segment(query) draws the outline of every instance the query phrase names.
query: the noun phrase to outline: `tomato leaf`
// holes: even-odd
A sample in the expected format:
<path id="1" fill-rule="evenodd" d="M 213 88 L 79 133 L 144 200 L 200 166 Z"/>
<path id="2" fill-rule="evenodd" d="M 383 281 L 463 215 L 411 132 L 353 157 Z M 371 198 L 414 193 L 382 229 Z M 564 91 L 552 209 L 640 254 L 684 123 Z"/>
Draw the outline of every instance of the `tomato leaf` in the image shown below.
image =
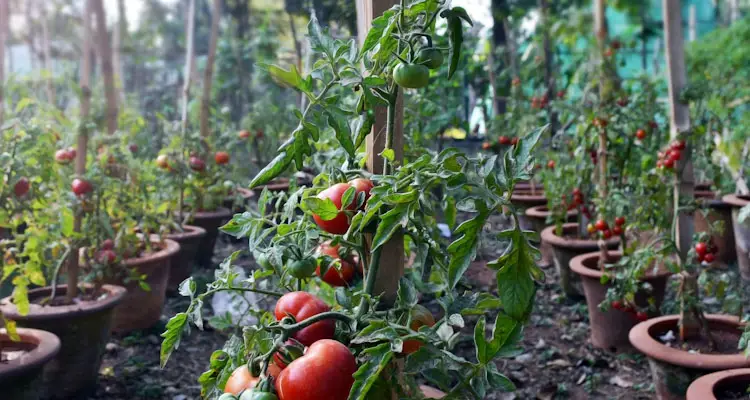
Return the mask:
<path id="1" fill-rule="evenodd" d="M 461 18 L 451 10 L 450 11 L 446 10 L 445 18 L 446 16 L 449 35 L 449 40 L 450 44 L 449 57 L 450 61 L 449 68 L 448 79 L 452 78 L 453 74 L 456 72 L 458 64 L 460 60 L 461 52 L 461 48 L 463 41 L 463 28 Z"/>
<path id="2" fill-rule="evenodd" d="M 349 156 L 353 158 L 355 154 L 355 147 L 351 135 L 350 128 L 346 120 L 346 116 L 344 114 L 336 112 L 327 112 L 328 116 L 328 123 L 333 129 L 337 139 Z"/>
<path id="3" fill-rule="evenodd" d="M 295 156 L 294 148 L 287 148 L 283 150 L 280 150 L 277 156 L 254 177 L 249 186 L 251 189 L 269 182 L 281 174 L 281 173 L 288 168 Z M 294 138 L 291 139 L 291 146 L 294 146 Z"/>
<path id="4" fill-rule="evenodd" d="M 534 262 L 535 255 L 538 251 L 530 243 L 518 226 L 513 229 L 504 231 L 498 236 L 512 242 L 503 255 L 493 262 L 487 263 L 489 268 L 497 270 L 497 289 L 505 311 L 513 318 L 520 321 L 524 321 L 530 312 L 536 290 L 533 277 L 543 275 Z"/>
<path id="5" fill-rule="evenodd" d="M 306 207 L 313 213 L 317 215 L 322 219 L 326 221 L 332 220 L 338 216 L 339 210 L 330 198 L 322 199 L 315 197 L 310 197 L 303 200 Z"/>
<path id="6" fill-rule="evenodd" d="M 178 313 L 167 322 L 166 331 L 161 334 L 164 339 L 161 345 L 160 356 L 160 367 L 164 368 L 170 357 L 172 352 L 179 347 L 179 345 L 183 329 L 187 326 L 187 314 L 183 312 L 184 313 Z"/>
<path id="7" fill-rule="evenodd" d="M 353 376 L 355 380 L 348 398 L 350 400 L 366 400 L 368 392 L 393 357 L 390 343 L 384 343 L 377 346 L 366 349 L 362 352 L 366 361 L 360 367 Z"/>
<path id="8" fill-rule="evenodd" d="M 454 288 L 468 268 L 471 262 L 475 257 L 480 233 L 491 211 L 482 205 L 479 213 L 473 218 L 464 222 L 457 228 L 455 234 L 462 234 L 448 246 L 447 250 L 451 257 L 449 265 L 448 278 L 448 284 L 450 288 Z"/>
<path id="9" fill-rule="evenodd" d="M 403 205 L 399 205 L 382 215 L 373 239 L 372 250 L 377 249 L 388 241 L 398 229 L 404 227 L 408 219 L 408 207 Z"/>
<path id="10" fill-rule="evenodd" d="M 356 135 L 354 142 L 354 149 L 359 148 L 364 142 L 367 136 L 371 132 L 374 121 L 374 119 L 371 114 L 367 113 L 363 113 L 356 118 L 351 121 L 351 131 L 355 133 Z"/>
<path id="11" fill-rule="evenodd" d="M 341 203 L 341 210 L 344 210 L 352 204 L 355 199 L 356 191 L 357 190 L 353 187 L 349 187 L 344 193 L 342 196 Z"/>
<path id="12" fill-rule="evenodd" d="M 412 281 L 405 277 L 402 277 L 399 282 L 398 292 L 397 290 L 398 305 L 406 308 L 410 308 L 417 304 L 418 301 L 417 292 Z"/>
<path id="13" fill-rule="evenodd" d="M 289 71 L 277 66 L 263 63 L 259 63 L 258 66 L 262 69 L 266 70 L 279 85 L 292 88 L 298 90 L 312 96 L 312 89 L 313 85 L 311 77 L 304 79 L 297 70 L 296 65 L 292 64 Z"/>

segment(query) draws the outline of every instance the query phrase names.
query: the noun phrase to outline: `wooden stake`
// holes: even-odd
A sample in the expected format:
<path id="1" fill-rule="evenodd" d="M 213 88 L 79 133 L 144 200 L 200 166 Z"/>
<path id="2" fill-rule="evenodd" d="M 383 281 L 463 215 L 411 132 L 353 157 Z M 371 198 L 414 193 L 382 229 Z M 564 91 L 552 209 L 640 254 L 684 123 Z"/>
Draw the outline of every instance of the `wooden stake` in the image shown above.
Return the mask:
<path id="1" fill-rule="evenodd" d="M 5 67 L 5 53 L 6 35 L 7 29 L 4 28 L 8 26 L 7 22 L 8 20 L 8 0 L 0 0 L 0 124 L 2 124 L 4 119 L 4 105 Z"/>
<path id="2" fill-rule="evenodd" d="M 117 94 L 115 90 L 112 60 L 112 50 L 110 44 L 107 28 L 105 11 L 101 0 L 94 0 L 92 4 L 92 10 L 95 14 L 97 31 L 97 44 L 99 56 L 101 60 L 101 65 L 104 82 L 104 86 L 106 101 L 107 115 L 107 130 L 109 134 L 113 134 L 117 128 L 118 109 L 117 100 Z"/>
<path id="3" fill-rule="evenodd" d="M 83 20 L 83 42 L 80 81 L 80 85 L 82 93 L 81 104 L 80 117 L 82 121 L 87 120 L 89 115 L 91 94 L 90 87 L 91 61 L 91 24 L 92 2 L 101 0 L 86 0 L 84 9 Z M 68 303 L 72 303 L 78 294 L 79 254 L 79 246 L 75 241 L 67 265 L 67 280 L 68 286 L 66 297 Z M 86 161 L 88 138 L 88 133 L 84 126 L 87 124 L 82 124 L 78 133 L 76 158 L 75 163 L 75 172 L 77 176 L 84 176 L 86 169 Z M 75 215 L 74 224 L 74 232 L 77 234 L 81 232 L 82 219 L 83 217 L 80 212 Z"/>
<path id="4" fill-rule="evenodd" d="M 383 245 L 374 293 L 383 295 L 382 298 L 385 303 L 395 301 L 399 281 L 404 271 L 405 258 L 404 254 L 403 233 L 393 234 L 392 240 Z M 386 147 L 386 137 L 387 111 L 386 107 L 380 107 L 375 110 L 375 122 L 372 132 L 367 138 L 366 142 L 367 158 L 367 169 L 374 174 L 383 174 L 383 159 L 380 154 Z M 360 43 L 364 41 L 373 19 L 396 4 L 399 0 L 357 0 L 358 35 Z M 403 96 L 399 94 L 395 109 L 393 142 L 391 147 L 395 154 L 395 164 L 399 165 L 403 160 Z"/>
<path id="5" fill-rule="evenodd" d="M 213 70 L 215 59 L 222 5 L 221 0 L 214 0 L 214 8 L 212 12 L 212 18 L 211 33 L 209 45 L 209 50 L 207 58 L 206 67 L 204 72 L 203 89 L 203 94 L 201 100 L 200 123 L 200 132 L 202 137 L 208 137 L 210 134 L 208 123 L 210 108 L 211 90 L 212 84 Z"/>
<path id="6" fill-rule="evenodd" d="M 45 79 L 46 85 L 46 90 L 49 103 L 54 106 L 56 103 L 54 83 L 54 72 L 51 58 L 50 49 L 49 30 L 48 26 L 49 24 L 47 12 L 47 5 L 43 2 L 39 1 L 39 6 L 41 15 L 42 37 L 43 62 L 44 68 L 49 76 Z"/>
<path id="7" fill-rule="evenodd" d="M 186 58 L 184 70 L 184 84 L 182 90 L 181 132 L 184 141 L 187 137 L 188 113 L 189 95 L 192 79 L 194 55 L 194 36 L 195 14 L 195 0 L 190 0 L 188 9 L 186 35 L 187 40 L 186 47 Z M 185 192 L 184 187 L 184 177 L 180 173 L 180 193 L 178 207 L 178 223 L 183 225 L 184 197 Z M 184 147 L 180 152 L 181 163 L 184 163 L 185 152 Z"/>

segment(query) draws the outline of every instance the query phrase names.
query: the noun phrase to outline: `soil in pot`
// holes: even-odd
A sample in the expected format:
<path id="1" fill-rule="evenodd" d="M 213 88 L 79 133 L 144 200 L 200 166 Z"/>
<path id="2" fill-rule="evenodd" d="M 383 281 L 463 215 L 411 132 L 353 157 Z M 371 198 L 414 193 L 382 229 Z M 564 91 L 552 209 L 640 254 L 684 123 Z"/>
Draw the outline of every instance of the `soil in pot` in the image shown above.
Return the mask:
<path id="1" fill-rule="evenodd" d="M 521 228 L 525 230 L 532 230 L 533 226 L 532 222 L 525 214 L 526 209 L 537 206 L 546 205 L 547 200 L 541 187 L 533 192 L 529 189 L 516 189 L 511 196 L 511 202 L 515 207 L 518 213 L 519 221 Z"/>
<path id="2" fill-rule="evenodd" d="M 555 233 L 556 226 L 550 226 L 544 229 L 541 234 L 541 240 L 546 242 L 551 246 L 552 250 L 553 262 L 560 278 L 560 285 L 565 295 L 572 299 L 583 299 L 584 293 L 581 280 L 577 274 L 573 274 L 570 269 L 570 261 L 576 256 L 581 254 L 590 253 L 599 250 L 598 241 L 594 239 L 583 239 L 577 238 L 578 225 L 574 223 L 567 223 L 563 225 L 563 234 L 559 236 Z M 607 247 L 612 250 L 616 249 L 619 245 L 619 238 L 611 238 L 605 242 Z"/>
<path id="3" fill-rule="evenodd" d="M 697 210 L 694 214 L 695 233 L 710 232 L 711 225 L 719 223 L 723 226 L 723 231 L 714 233 L 711 237 L 711 244 L 717 248 L 716 259 L 723 264 L 733 264 L 737 259 L 735 248 L 734 232 L 732 228 L 732 221 L 731 206 L 727 203 L 716 197 L 716 193 L 711 191 L 696 191 L 694 195 L 696 199 L 702 206 L 704 210 Z"/>
<path id="4" fill-rule="evenodd" d="M 192 217 L 191 225 L 199 226 L 204 229 L 206 233 L 201 242 L 195 260 L 198 265 L 205 268 L 210 268 L 212 265 L 212 258 L 214 253 L 214 249 L 219 232 L 219 228 L 228 222 L 232 216 L 232 212 L 228 209 L 224 208 L 220 208 L 214 211 L 200 211 L 195 213 Z"/>
<path id="5" fill-rule="evenodd" d="M 541 233 L 548 224 L 548 219 L 551 214 L 547 206 L 548 205 L 539 205 L 526 209 L 525 214 L 526 217 L 535 232 Z M 553 261 L 553 251 L 550 245 L 544 241 L 542 239 L 539 244 L 539 249 L 541 253 L 541 258 L 538 265 L 543 268 L 549 267 Z M 577 215 L 577 210 L 571 210 L 567 212 L 567 217 L 566 222 L 574 222 Z"/>
<path id="6" fill-rule="evenodd" d="M 163 306 L 165 301 L 167 285 L 169 280 L 170 266 L 171 260 L 180 251 L 180 246 L 177 242 L 167 239 L 162 242 L 157 242 L 152 238 L 153 245 L 161 247 L 158 251 L 142 255 L 137 258 L 128 259 L 124 261 L 125 269 L 135 269 L 138 275 L 145 275 L 145 282 L 148 290 L 144 289 L 138 281 L 131 280 L 125 282 L 121 279 L 108 279 L 106 283 L 123 286 L 128 290 L 122 301 L 115 307 L 111 330 L 122 333 L 149 328 L 160 320 Z"/>
<path id="7" fill-rule="evenodd" d="M 601 283 L 602 273 L 597 266 L 602 255 L 600 251 L 575 256 L 570 262 L 570 267 L 573 272 L 581 277 L 583 288 L 586 298 L 590 323 L 590 336 L 593 346 L 615 352 L 630 350 L 632 348 L 628 339 L 628 334 L 631 328 L 638 322 L 634 313 L 612 308 L 605 312 L 600 309 L 599 305 L 605 300 L 607 292 L 611 285 Z M 634 303 L 640 308 L 646 307 L 650 304 L 649 299 L 653 299 L 653 303 L 658 310 L 663 300 L 667 282 L 671 272 L 653 273 L 653 269 L 649 269 L 649 274 L 640 280 L 649 284 L 651 288 L 651 292 L 641 291 L 635 294 Z M 620 251 L 608 253 L 609 258 L 606 263 L 615 263 L 623 256 Z"/>
<path id="8" fill-rule="evenodd" d="M 750 368 L 742 368 L 716 372 L 703 376 L 692 383 L 688 389 L 687 396 L 687 400 L 725 400 L 748 399 L 748 387 L 750 387 Z"/>
<path id="9" fill-rule="evenodd" d="M 677 335 L 679 315 L 670 315 L 641 322 L 630 331 L 629 338 L 635 348 L 648 357 L 656 392 L 656 400 L 684 400 L 690 383 L 698 378 L 712 372 L 750 366 L 750 360 L 740 353 L 737 346 L 741 332 L 741 324 L 737 318 L 723 315 L 707 315 L 708 326 L 719 348 L 709 352 L 706 338 L 701 338 L 678 344 L 676 340 L 666 341 L 664 336 Z"/>
<path id="10" fill-rule="evenodd" d="M 206 234 L 206 230 L 198 226 L 186 225 L 182 225 L 183 232 L 172 232 L 165 237 L 178 243 L 180 247 L 178 252 L 170 259 L 169 277 L 167 291 L 175 291 L 181 282 L 188 278 L 191 274 L 193 264 L 202 241 Z"/>
<path id="11" fill-rule="evenodd" d="M 21 340 L 14 343 L 4 329 L 0 329 L 0 386 L 3 398 L 18 400 L 39 400 L 43 394 L 43 369 L 60 350 L 60 340 L 53 333 L 34 329 L 20 328 L 16 331 Z"/>
<path id="12" fill-rule="evenodd" d="M 726 195 L 721 199 L 732 207 L 732 223 L 735 242 L 735 247 L 739 270 L 743 280 L 750 281 L 750 222 L 742 224 L 738 221 L 739 213 L 742 208 L 750 204 L 750 196 L 730 195 Z"/>
<path id="13" fill-rule="evenodd" d="M 27 315 L 21 316 L 9 297 L 0 300 L 0 310 L 6 318 L 16 321 L 18 326 L 46 331 L 58 336 L 61 344 L 59 353 L 45 366 L 43 376 L 42 397 L 54 399 L 81 398 L 87 393 L 95 388 L 104 348 L 110 337 L 110 328 L 114 307 L 121 301 L 126 289 L 118 286 L 104 285 L 96 295 L 90 287 L 83 291 L 83 296 L 73 304 L 66 304 L 58 300 L 63 300 L 68 288 L 61 284 L 57 289 L 56 301 L 54 305 L 47 305 L 46 301 L 53 291 L 50 286 L 29 291 L 30 310 Z"/>

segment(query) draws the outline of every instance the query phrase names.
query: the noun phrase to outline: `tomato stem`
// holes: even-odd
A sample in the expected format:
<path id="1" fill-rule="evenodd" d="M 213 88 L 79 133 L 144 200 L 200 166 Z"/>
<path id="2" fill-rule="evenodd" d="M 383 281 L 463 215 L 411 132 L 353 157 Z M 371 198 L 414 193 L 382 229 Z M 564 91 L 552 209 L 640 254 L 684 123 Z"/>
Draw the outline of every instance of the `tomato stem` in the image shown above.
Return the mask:
<path id="1" fill-rule="evenodd" d="M 280 322 L 278 326 L 270 327 L 268 329 L 280 329 L 290 335 L 310 326 L 314 323 L 329 319 L 334 319 L 350 324 L 355 320 L 348 315 L 335 311 L 330 311 L 321 313 L 299 322 L 290 325 Z"/>

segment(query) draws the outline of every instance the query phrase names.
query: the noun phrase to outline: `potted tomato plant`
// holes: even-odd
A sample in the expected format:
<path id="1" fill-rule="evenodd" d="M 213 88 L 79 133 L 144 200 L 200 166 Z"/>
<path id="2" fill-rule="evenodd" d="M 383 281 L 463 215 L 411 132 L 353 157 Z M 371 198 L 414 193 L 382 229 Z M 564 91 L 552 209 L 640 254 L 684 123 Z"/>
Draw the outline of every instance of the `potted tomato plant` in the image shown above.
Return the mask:
<path id="1" fill-rule="evenodd" d="M 40 330 L 24 328 L 12 328 L 12 334 L 5 329 L 0 329 L 0 383 L 3 388 L 4 396 L 10 399 L 39 399 L 42 395 L 43 369 L 57 354 L 60 349 L 60 341 L 54 334 Z"/>
<path id="2" fill-rule="evenodd" d="M 705 400 L 736 399 L 746 396 L 750 382 L 750 368 L 740 368 L 716 372 L 705 375 L 697 379 L 691 383 L 688 389 L 686 397 L 687 400 Z"/>
<path id="3" fill-rule="evenodd" d="M 419 398 L 436 393 L 419 387 L 422 378 L 451 396 L 513 388 L 512 382 L 498 371 L 494 359 L 517 353 L 523 322 L 528 317 L 534 293 L 534 281 L 543 275 L 534 263 L 536 253 L 513 213 L 514 226 L 501 234 L 508 246 L 503 256 L 487 265 L 498 273 L 498 297 L 487 293 L 462 295 L 455 289 L 476 253 L 480 231 L 490 215 L 508 204 L 516 182 L 530 178 L 534 164 L 532 152 L 543 130 L 538 129 L 522 138 L 500 167 L 493 158 L 470 158 L 453 149 L 397 163 L 394 147 L 396 107 L 402 88 L 429 90 L 430 67 L 440 67 L 442 54 L 431 45 L 437 18 L 446 20 L 451 41 L 448 77 L 458 68 L 462 25 L 469 20 L 464 10 L 433 0 L 401 3 L 374 21 L 361 50 L 351 41 L 335 40 L 324 34 L 314 17 L 309 25 L 310 46 L 322 55 L 317 65 L 325 73 L 306 76 L 274 66 L 265 66 L 274 78 L 302 92 L 309 100 L 292 137 L 280 147 L 277 157 L 252 180 L 251 187 L 265 184 L 295 164 L 298 170 L 324 131 L 332 132 L 352 160 L 372 129 L 371 110 L 377 105 L 387 108 L 386 143 L 373 162 L 383 166 L 382 173 L 374 175 L 351 166 L 330 165 L 314 179 L 314 187 L 298 189 L 278 203 L 267 190 L 258 199 L 258 216 L 251 212 L 236 216 L 222 229 L 231 234 L 247 237 L 251 251 L 264 255 L 267 266 L 253 272 L 253 278 L 236 283 L 232 264 L 235 254 L 224 261 L 205 293 L 197 293 L 195 281 L 185 281 L 180 290 L 192 299 L 189 309 L 172 317 L 163 335 L 162 360 L 165 364 L 191 322 L 202 327 L 201 305 L 206 297 L 220 291 L 254 292 L 277 299 L 274 312 L 262 311 L 257 323 L 242 328 L 244 338 L 234 337 L 211 357 L 209 369 L 200 377 L 204 397 L 282 399 Z M 487 338 L 485 316 L 481 316 L 473 329 L 477 360 L 463 360 L 452 353 L 470 313 L 480 314 L 502 303 L 503 307 L 494 323 L 494 334 Z M 419 249 L 419 268 L 432 267 L 424 280 L 419 272 L 400 277 L 403 266 L 380 262 L 396 256 L 403 261 L 405 236 Z M 442 209 L 457 238 L 445 248 L 432 239 L 435 211 Z M 419 288 L 439 297 L 442 310 L 436 314 L 420 305 Z M 459 225 L 456 220 L 457 205 L 472 216 Z M 394 288 L 385 288 L 386 281 L 397 283 Z M 368 71 L 359 71 L 363 60 Z M 312 120 L 332 129 L 321 129 Z"/>

